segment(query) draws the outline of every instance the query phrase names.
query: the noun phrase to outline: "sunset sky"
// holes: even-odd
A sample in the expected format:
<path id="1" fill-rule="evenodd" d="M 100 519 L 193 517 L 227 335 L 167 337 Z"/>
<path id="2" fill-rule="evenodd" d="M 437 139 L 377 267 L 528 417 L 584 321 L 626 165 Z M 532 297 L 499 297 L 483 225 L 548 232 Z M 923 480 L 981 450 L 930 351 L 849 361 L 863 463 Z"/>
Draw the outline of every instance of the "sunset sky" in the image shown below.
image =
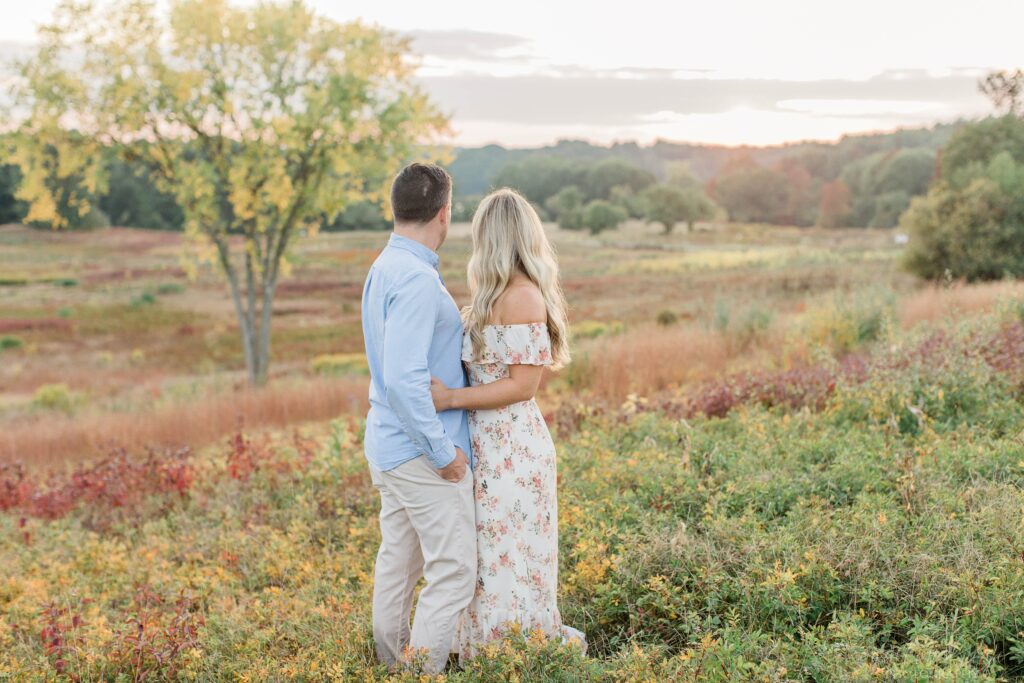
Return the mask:
<path id="1" fill-rule="evenodd" d="M 850 2 L 791 0 L 723 0 L 707 3 L 631 0 L 621 4 L 524 0 L 506 5 L 463 0 L 440 3 L 357 0 L 310 0 L 320 11 L 339 20 L 362 19 L 410 35 L 421 60 L 420 78 L 444 110 L 452 114 L 457 144 L 472 145 L 495 142 L 509 146 L 544 144 L 562 138 L 583 138 L 603 143 L 619 140 L 651 141 L 657 138 L 730 144 L 768 144 L 803 139 L 835 139 L 843 133 L 921 125 L 987 113 L 991 106 L 977 91 L 977 78 L 992 69 L 1022 66 L 1019 31 L 1024 19 L 1022 0 L 865 0 Z M 35 24 L 48 18 L 57 0 L 37 0 L 30 4 L 4 2 L 0 7 L 0 39 L 10 53 L 33 39 Z"/>

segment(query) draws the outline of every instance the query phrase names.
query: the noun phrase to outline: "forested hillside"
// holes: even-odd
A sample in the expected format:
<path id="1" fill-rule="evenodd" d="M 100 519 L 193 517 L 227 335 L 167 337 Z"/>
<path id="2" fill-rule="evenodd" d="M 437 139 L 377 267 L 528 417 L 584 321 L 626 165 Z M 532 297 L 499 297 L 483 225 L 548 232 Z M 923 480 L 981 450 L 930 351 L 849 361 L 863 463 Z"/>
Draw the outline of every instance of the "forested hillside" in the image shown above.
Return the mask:
<path id="1" fill-rule="evenodd" d="M 622 160 L 662 181 L 681 165 L 706 186 L 708 193 L 736 220 L 806 225 L 893 227 L 912 197 L 924 194 L 935 172 L 937 151 L 943 147 L 959 124 L 945 124 L 932 127 L 874 134 L 845 136 L 837 142 L 804 142 L 770 147 L 702 145 L 661 140 L 646 147 L 629 141 L 606 147 L 569 139 L 541 148 L 509 149 L 496 145 L 457 149 L 451 168 L 458 197 L 468 211 L 476 203 L 472 200 L 495 185 L 512 184 L 540 205 L 564 187 L 578 184 L 590 165 L 608 159 Z"/>
<path id="2" fill-rule="evenodd" d="M 948 124 L 935 127 L 866 135 L 849 135 L 834 143 L 806 142 L 770 147 L 700 145 L 662 140 L 646 147 L 630 141 L 606 147 L 569 139 L 541 148 L 511 149 L 495 145 L 472 148 L 456 148 L 449 167 L 455 182 L 457 219 L 468 220 L 479 196 L 495 185 L 515 185 L 540 207 L 559 190 L 587 182 L 582 178 L 598 162 L 615 159 L 636 169 L 646 172 L 653 181 L 663 181 L 680 169 L 700 183 L 731 219 L 781 224 L 892 227 L 914 196 L 923 195 L 935 172 L 937 151 L 947 142 L 958 124 Z M 71 216 L 70 227 L 85 228 L 108 224 L 136 227 L 180 230 L 183 215 L 170 196 L 160 194 L 147 177 L 145 168 L 111 160 L 108 170 L 109 181 L 90 215 Z M 380 229 L 389 226 L 378 206 L 370 202 L 354 203 L 325 227 L 329 230 Z M 20 176 L 14 165 L 0 166 L 0 216 L 3 222 L 17 222 L 24 218 L 26 207 L 14 199 Z M 622 204 L 623 196 L 612 197 L 614 185 L 583 195 Z M 645 187 L 633 185 L 628 194 L 635 194 Z"/>

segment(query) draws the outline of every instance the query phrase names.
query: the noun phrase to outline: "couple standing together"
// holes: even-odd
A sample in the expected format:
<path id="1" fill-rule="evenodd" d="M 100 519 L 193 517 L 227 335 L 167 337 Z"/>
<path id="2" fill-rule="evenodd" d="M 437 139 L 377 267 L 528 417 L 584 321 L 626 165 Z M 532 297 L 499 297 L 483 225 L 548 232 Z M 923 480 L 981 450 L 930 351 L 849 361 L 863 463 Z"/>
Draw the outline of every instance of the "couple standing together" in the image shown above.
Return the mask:
<path id="1" fill-rule="evenodd" d="M 545 366 L 559 367 L 569 360 L 566 311 L 553 252 L 537 214 L 525 199 L 507 188 L 492 193 L 482 200 L 472 221 L 472 255 L 467 269 L 472 302 L 460 313 L 439 272 L 437 251 L 447 236 L 451 213 L 452 182 L 438 165 L 411 164 L 397 174 L 391 192 L 394 232 L 367 275 L 362 302 L 363 329 L 371 380 L 365 442 L 372 480 L 381 497 L 380 523 L 382 540 L 376 561 L 373 600 L 373 630 L 378 657 L 390 666 L 407 660 L 411 653 L 424 657 L 427 671 L 441 672 L 453 652 L 466 659 L 488 641 L 502 637 L 512 623 L 584 645 L 583 634 L 562 624 L 557 604 L 558 547 L 555 448 L 534 397 Z M 425 579 L 410 631 L 413 591 L 422 575 Z"/>

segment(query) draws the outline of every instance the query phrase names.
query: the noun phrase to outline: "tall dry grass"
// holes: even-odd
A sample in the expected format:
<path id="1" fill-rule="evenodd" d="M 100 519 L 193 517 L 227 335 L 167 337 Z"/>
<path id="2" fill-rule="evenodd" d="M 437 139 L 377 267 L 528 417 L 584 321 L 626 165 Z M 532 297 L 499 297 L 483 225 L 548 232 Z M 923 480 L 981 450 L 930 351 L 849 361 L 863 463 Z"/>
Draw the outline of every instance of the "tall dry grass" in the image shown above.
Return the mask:
<path id="1" fill-rule="evenodd" d="M 754 338 L 742 337 L 732 332 L 695 325 L 664 327 L 651 325 L 634 328 L 622 334 L 596 340 L 577 353 L 579 384 L 598 397 L 614 401 L 621 401 L 630 394 L 647 396 L 691 382 L 705 380 L 744 367 L 779 362 L 802 351 L 802 347 L 784 344 L 783 331 L 774 325 Z"/>
<path id="2" fill-rule="evenodd" d="M 1008 281 L 969 284 L 957 283 L 950 286 L 931 285 L 907 296 L 899 306 L 900 323 L 905 329 L 909 329 L 923 322 L 933 322 L 948 318 L 973 315 L 992 310 L 1001 301 L 1012 298 L 1024 297 L 1024 282 Z"/>
<path id="3" fill-rule="evenodd" d="M 742 328 L 719 329 L 706 324 L 694 323 L 665 327 L 651 325 L 632 328 L 617 336 L 602 337 L 582 345 L 576 352 L 575 367 L 567 371 L 572 387 L 588 390 L 599 398 L 620 402 L 630 394 L 649 396 L 690 383 L 702 381 L 753 368 L 789 367 L 808 360 L 812 348 L 827 340 L 833 326 L 859 322 L 844 319 L 842 312 L 834 319 L 827 317 L 816 325 L 811 316 L 820 314 L 835 302 L 811 313 L 801 307 L 790 316 L 774 319 L 771 325 L 752 336 Z M 895 306 L 896 323 L 907 329 L 920 324 L 980 315 L 994 310 L 1004 301 L 1024 298 L 1024 282 L 1000 282 L 927 287 L 902 297 Z M 832 352 L 840 356 L 852 349 L 834 347 Z"/>
<path id="4" fill-rule="evenodd" d="M 318 379 L 220 395 L 143 413 L 110 413 L 68 417 L 50 414 L 4 428 L 0 436 L 0 462 L 20 461 L 27 466 L 43 468 L 102 455 L 117 445 L 132 450 L 164 446 L 184 446 L 200 447 L 222 438 L 243 424 L 246 429 L 279 428 L 308 421 L 321 421 L 344 415 L 361 414 L 366 410 L 367 379 Z"/>

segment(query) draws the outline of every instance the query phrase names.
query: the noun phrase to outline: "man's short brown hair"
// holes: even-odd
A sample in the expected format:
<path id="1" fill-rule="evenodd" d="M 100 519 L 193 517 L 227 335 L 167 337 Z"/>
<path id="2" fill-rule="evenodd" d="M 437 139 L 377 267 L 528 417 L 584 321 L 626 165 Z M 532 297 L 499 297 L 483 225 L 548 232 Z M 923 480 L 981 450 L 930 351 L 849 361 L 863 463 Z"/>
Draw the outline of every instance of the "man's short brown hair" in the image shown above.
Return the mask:
<path id="1" fill-rule="evenodd" d="M 392 212 L 397 222 L 408 222 L 425 223 L 431 221 L 450 200 L 452 184 L 449 174 L 437 164 L 412 163 L 401 170 L 395 178 L 391 191 Z"/>

